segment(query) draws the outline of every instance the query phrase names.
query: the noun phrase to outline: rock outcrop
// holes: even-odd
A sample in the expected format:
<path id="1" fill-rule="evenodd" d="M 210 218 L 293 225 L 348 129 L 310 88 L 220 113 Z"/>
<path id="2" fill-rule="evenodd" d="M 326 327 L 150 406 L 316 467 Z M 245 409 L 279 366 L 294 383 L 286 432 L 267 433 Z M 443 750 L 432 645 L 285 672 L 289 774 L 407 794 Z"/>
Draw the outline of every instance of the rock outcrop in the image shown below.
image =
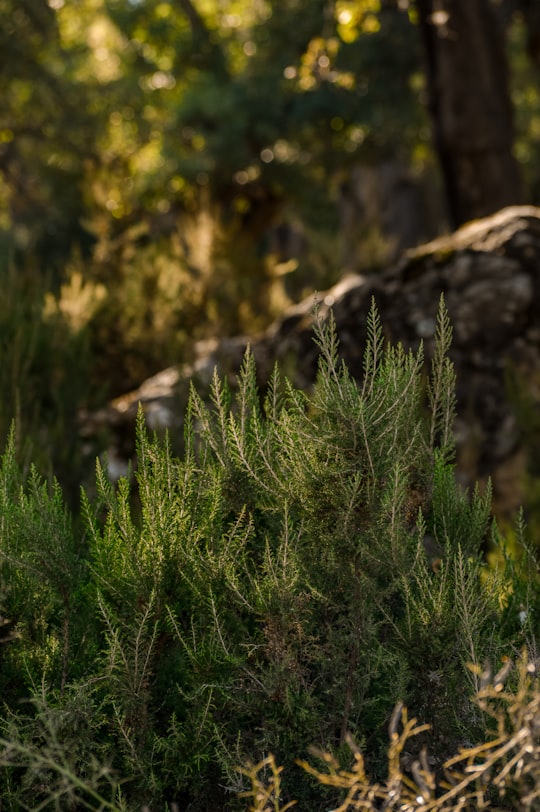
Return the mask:
<path id="1" fill-rule="evenodd" d="M 455 427 L 458 444 L 458 473 L 465 484 L 493 477 L 496 508 L 505 513 L 520 505 L 522 478 L 526 463 L 523 428 L 519 423 L 511 379 L 527 381 L 527 396 L 533 404 L 540 398 L 540 208 L 514 206 L 485 219 L 464 226 L 455 233 L 410 251 L 393 267 L 373 275 L 349 275 L 329 291 L 307 299 L 286 313 L 261 336 L 251 341 L 261 381 L 266 380 L 276 360 L 298 387 L 310 387 L 316 373 L 317 351 L 312 332 L 312 308 L 317 299 L 324 319 L 332 308 L 336 320 L 342 354 L 352 373 L 360 378 L 367 314 L 374 296 L 387 337 L 414 349 L 423 341 L 427 359 L 433 351 L 436 314 L 440 296 L 443 292 L 455 334 L 451 354 L 457 373 L 458 419 Z M 150 428 L 179 428 L 191 377 L 201 392 L 209 383 L 215 366 L 233 381 L 248 343 L 247 336 L 197 344 L 193 363 L 182 367 L 172 367 L 145 381 L 140 388 L 112 402 L 109 406 L 85 419 L 84 432 L 90 435 L 106 425 L 112 440 L 108 458 L 112 474 L 119 473 L 132 451 L 134 418 L 140 401 Z"/>

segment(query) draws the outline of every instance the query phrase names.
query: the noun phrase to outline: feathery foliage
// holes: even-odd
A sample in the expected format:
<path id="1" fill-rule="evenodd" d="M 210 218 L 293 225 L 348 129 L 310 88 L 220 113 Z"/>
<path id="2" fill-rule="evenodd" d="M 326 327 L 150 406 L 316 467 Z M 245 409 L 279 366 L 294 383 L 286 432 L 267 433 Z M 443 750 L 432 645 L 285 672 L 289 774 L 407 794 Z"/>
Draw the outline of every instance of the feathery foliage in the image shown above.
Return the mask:
<path id="1" fill-rule="evenodd" d="M 490 494 L 465 493 L 456 485 L 452 464 L 453 371 L 446 354 L 452 332 L 441 301 L 436 350 L 426 388 L 423 355 L 385 344 L 375 304 L 370 313 L 362 383 L 358 385 L 340 361 L 335 323 L 315 318 L 315 338 L 320 349 L 318 379 L 311 395 L 298 391 L 275 370 L 264 395 L 258 388 L 253 354 L 247 350 L 234 393 L 216 374 L 207 401 L 193 389 L 187 411 L 184 457 L 174 457 L 168 443 L 148 436 L 141 413 L 137 424 L 137 466 L 133 477 L 112 485 L 103 466 L 96 466 L 97 498 L 83 497 L 84 534 L 74 530 L 57 485 L 48 487 L 32 472 L 27 482 L 16 467 L 13 435 L 3 455 L 0 473 L 0 597 L 6 622 L 0 674 L 5 710 L 1 731 L 1 793 L 6 809 L 45 808 L 137 809 L 175 803 L 190 810 L 243 809 L 238 793 L 249 792 L 247 779 L 236 766 L 260 755 L 270 773 L 283 763 L 279 803 L 295 800 L 311 810 L 329 809 L 328 792 L 293 764 L 315 745 L 347 769 L 351 737 L 366 749 L 366 766 L 376 778 L 386 769 L 386 729 L 397 702 L 404 702 L 431 726 L 430 753 L 439 766 L 463 744 L 483 741 L 487 722 L 472 700 L 483 664 L 515 653 L 524 644 L 534 645 L 537 608 L 529 603 L 527 625 L 520 624 L 515 604 L 534 592 L 530 573 L 509 561 L 501 574 L 488 569 L 481 550 L 491 533 Z M 414 740 L 423 747 L 429 734 L 424 729 Z"/>

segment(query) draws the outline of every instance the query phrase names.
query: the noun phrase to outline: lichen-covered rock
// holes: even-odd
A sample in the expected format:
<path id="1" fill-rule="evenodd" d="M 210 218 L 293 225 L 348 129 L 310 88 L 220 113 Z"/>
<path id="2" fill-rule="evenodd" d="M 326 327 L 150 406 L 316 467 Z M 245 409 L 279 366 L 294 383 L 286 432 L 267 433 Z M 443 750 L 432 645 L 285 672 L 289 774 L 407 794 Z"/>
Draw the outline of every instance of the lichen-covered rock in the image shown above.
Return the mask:
<path id="1" fill-rule="evenodd" d="M 443 292 L 455 334 L 451 354 L 457 372 L 458 419 L 455 426 L 458 445 L 458 473 L 466 484 L 493 476 L 496 506 L 503 512 L 515 509 L 522 499 L 521 482 L 526 459 L 509 380 L 516 375 L 530 383 L 530 396 L 534 399 L 540 378 L 540 208 L 514 206 L 407 253 L 395 266 L 373 275 L 349 275 L 329 291 L 310 297 L 288 311 L 263 334 L 251 341 L 261 381 L 267 379 L 276 360 L 297 386 L 309 388 L 316 374 L 317 351 L 312 332 L 312 310 L 316 301 L 324 319 L 332 308 L 337 325 L 343 356 L 353 375 L 361 377 L 367 313 L 374 296 L 387 337 L 415 349 L 422 340 L 428 360 L 433 350 L 436 315 L 440 296 Z M 123 465 L 133 450 L 133 426 L 138 404 L 142 404 L 149 426 L 157 428 L 177 428 L 187 397 L 191 377 L 202 391 L 207 387 L 215 366 L 233 382 L 249 339 L 241 337 L 197 344 L 193 364 L 171 368 L 144 382 L 139 389 L 113 401 L 106 409 L 85 418 L 83 431 L 91 436 L 103 425 L 110 429 L 111 443 L 110 460 L 118 459 Z"/>

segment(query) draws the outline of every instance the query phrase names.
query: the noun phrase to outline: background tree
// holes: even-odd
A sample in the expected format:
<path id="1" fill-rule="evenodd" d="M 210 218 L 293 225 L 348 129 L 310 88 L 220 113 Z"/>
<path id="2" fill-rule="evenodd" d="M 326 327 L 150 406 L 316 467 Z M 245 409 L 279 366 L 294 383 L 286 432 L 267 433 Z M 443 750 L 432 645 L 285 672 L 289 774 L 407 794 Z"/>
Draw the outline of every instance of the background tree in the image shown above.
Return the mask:
<path id="1" fill-rule="evenodd" d="M 509 94 L 507 62 L 503 35 L 492 3 L 488 0 L 470 3 L 465 0 L 417 0 L 419 24 L 425 48 L 430 111 L 433 119 L 433 136 L 444 179 L 451 222 L 456 227 L 465 221 L 488 215 L 507 205 L 521 203 L 524 199 L 517 162 L 513 154 L 514 133 L 512 107 Z"/>

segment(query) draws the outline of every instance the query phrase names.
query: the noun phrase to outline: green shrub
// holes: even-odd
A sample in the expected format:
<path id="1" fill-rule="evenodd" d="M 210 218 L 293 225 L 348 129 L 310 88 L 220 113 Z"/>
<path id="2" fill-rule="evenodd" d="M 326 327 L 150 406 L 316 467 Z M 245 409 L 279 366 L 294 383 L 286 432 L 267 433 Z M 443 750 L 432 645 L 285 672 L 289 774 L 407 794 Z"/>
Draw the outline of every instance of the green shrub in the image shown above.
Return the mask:
<path id="1" fill-rule="evenodd" d="M 489 494 L 464 494 L 455 483 L 453 465 L 454 376 L 447 354 L 451 330 L 442 304 L 437 329 L 437 348 L 426 386 L 423 356 L 385 345 L 375 307 L 370 313 L 362 383 L 359 387 L 339 359 L 335 325 L 315 322 L 315 338 L 320 348 L 319 375 L 311 396 L 296 390 L 275 371 L 264 396 L 258 391 L 253 355 L 247 351 L 234 396 L 216 373 L 208 404 L 193 389 L 187 415 L 183 458 L 174 457 L 167 442 L 148 437 L 140 415 L 137 432 L 137 471 L 114 487 L 98 464 L 96 500 L 83 496 L 84 535 L 71 528 L 57 485 L 50 490 L 33 473 L 25 486 L 15 463 L 12 438 L 4 454 L 0 495 L 0 593 L 11 636 L 2 647 L 4 699 L 2 795 L 6 808 L 162 808 L 165 801 L 189 810 L 241 809 L 247 783 L 236 767 L 251 757 L 271 753 L 284 767 L 280 804 L 295 799 L 311 811 L 328 809 L 330 794 L 294 764 L 312 745 L 332 755 L 344 769 L 351 759 L 346 743 L 353 737 L 368 753 L 367 765 L 375 779 L 385 772 L 387 727 L 397 701 L 406 703 L 431 725 L 430 752 L 440 766 L 463 744 L 483 741 L 487 722 L 472 700 L 485 661 L 498 662 L 535 638 L 536 608 L 528 605 L 527 623 L 521 625 L 517 608 L 531 591 L 529 572 L 510 563 L 502 573 L 488 570 L 481 551 L 491 529 Z M 425 731 L 415 740 L 420 749 L 428 739 Z"/>

